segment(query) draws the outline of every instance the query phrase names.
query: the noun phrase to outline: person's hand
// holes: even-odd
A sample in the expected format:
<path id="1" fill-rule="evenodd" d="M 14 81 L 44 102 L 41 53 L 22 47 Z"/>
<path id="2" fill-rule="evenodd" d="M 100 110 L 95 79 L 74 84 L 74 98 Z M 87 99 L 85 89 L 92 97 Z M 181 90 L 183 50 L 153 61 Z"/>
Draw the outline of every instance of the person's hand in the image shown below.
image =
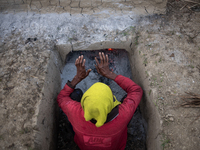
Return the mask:
<path id="1" fill-rule="evenodd" d="M 82 55 L 78 57 L 75 62 L 75 65 L 77 69 L 77 75 L 76 75 L 78 79 L 82 80 L 88 76 L 91 70 L 92 69 L 88 69 L 86 72 L 85 65 L 85 61 L 87 60 L 83 59 L 83 55 Z"/>
<path id="2" fill-rule="evenodd" d="M 74 87 L 85 78 L 88 76 L 91 70 L 92 69 L 88 69 L 86 72 L 85 65 L 85 61 L 87 60 L 83 59 L 83 55 L 82 55 L 78 57 L 75 62 L 75 65 L 77 69 L 77 73 L 73 80 L 71 81 L 71 85 Z"/>
<path id="3" fill-rule="evenodd" d="M 100 52 L 99 51 L 100 63 L 99 62 L 95 56 L 95 60 L 97 64 L 98 65 L 95 65 L 96 68 L 98 73 L 105 77 L 106 77 L 113 80 L 115 79 L 117 75 L 110 70 L 109 67 L 109 62 L 108 55 L 105 56 L 103 52 L 102 53 Z"/>

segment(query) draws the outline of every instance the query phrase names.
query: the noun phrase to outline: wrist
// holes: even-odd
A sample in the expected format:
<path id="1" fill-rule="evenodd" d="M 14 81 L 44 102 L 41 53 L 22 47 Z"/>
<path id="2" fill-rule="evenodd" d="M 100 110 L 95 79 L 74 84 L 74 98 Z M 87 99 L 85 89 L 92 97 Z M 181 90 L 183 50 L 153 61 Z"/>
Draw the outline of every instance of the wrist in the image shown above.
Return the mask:
<path id="1" fill-rule="evenodd" d="M 115 80 L 115 79 L 117 76 L 118 75 L 112 72 L 111 71 L 107 78 L 114 80 Z"/>
<path id="2" fill-rule="evenodd" d="M 75 88 L 75 86 L 82 80 L 80 79 L 79 79 L 76 75 L 71 82 L 72 87 Z"/>

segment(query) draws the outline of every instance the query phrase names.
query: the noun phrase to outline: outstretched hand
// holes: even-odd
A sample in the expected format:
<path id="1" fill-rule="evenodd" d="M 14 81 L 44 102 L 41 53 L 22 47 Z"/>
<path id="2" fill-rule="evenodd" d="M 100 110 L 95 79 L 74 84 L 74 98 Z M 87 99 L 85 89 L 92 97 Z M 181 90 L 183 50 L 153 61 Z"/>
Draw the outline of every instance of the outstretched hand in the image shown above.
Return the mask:
<path id="1" fill-rule="evenodd" d="M 92 69 L 88 69 L 86 72 L 85 65 L 85 59 L 83 59 L 83 55 L 82 55 L 78 57 L 75 62 L 75 65 L 77 69 L 77 75 L 76 75 L 78 79 L 82 80 L 88 76 L 91 70 Z"/>
<path id="2" fill-rule="evenodd" d="M 77 69 L 77 73 L 71 82 L 71 85 L 73 88 L 80 82 L 89 75 L 89 74 L 91 70 L 92 69 L 88 69 L 86 72 L 85 65 L 85 59 L 83 59 L 83 55 L 82 55 L 78 57 L 75 62 L 75 65 Z"/>
<path id="3" fill-rule="evenodd" d="M 109 68 L 109 62 L 108 55 L 105 56 L 103 52 L 99 52 L 100 62 L 100 64 L 97 58 L 95 56 L 95 60 L 97 64 L 98 65 L 95 65 L 96 68 L 98 73 L 107 78 L 114 80 L 117 76 L 117 74 L 113 73 Z M 91 69 L 88 69 L 86 72 L 85 65 L 85 61 L 87 60 L 83 59 L 83 55 L 82 55 L 78 57 L 75 62 L 75 65 L 77 69 L 77 73 L 73 79 L 70 83 L 73 88 L 80 82 L 85 78 L 88 76 L 91 71 Z"/>
<path id="4" fill-rule="evenodd" d="M 117 75 L 110 70 L 109 67 L 109 62 L 108 55 L 105 56 L 103 52 L 101 52 L 103 53 L 99 52 L 100 62 L 100 64 L 97 58 L 95 56 L 95 60 L 97 64 L 98 65 L 95 65 L 96 68 L 98 73 L 105 77 L 113 80 L 115 79 Z"/>

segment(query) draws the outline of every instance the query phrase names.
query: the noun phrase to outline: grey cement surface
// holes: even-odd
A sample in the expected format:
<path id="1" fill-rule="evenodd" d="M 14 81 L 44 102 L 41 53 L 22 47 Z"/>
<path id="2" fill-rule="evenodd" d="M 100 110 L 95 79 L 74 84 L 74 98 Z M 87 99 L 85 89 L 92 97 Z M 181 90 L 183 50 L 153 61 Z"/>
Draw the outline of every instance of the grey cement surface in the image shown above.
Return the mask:
<path id="1" fill-rule="evenodd" d="M 0 37 L 1 41 L 0 44 L 2 45 L 6 42 L 3 40 L 7 37 L 12 36 L 12 32 L 21 32 L 24 38 L 31 38 L 38 37 L 38 39 L 49 39 L 55 41 L 56 45 L 64 45 L 62 44 L 69 45 L 77 45 L 77 48 L 85 48 L 92 44 L 96 42 L 109 41 L 113 41 L 118 42 L 127 40 L 122 35 L 117 37 L 110 36 L 109 33 L 116 34 L 114 33 L 122 31 L 131 26 L 135 26 L 137 22 L 137 15 L 132 14 L 126 15 L 121 15 L 117 16 L 109 14 L 109 12 L 105 11 L 96 16 L 94 15 L 70 15 L 70 13 L 57 14 L 53 13 L 49 14 L 24 13 L 12 14 L 0 14 Z M 101 18 L 101 15 L 105 13 L 109 16 Z M 76 49 L 76 46 L 74 46 L 70 49 Z"/>
<path id="2" fill-rule="evenodd" d="M 105 50 L 85 51 L 77 51 L 69 53 L 66 58 L 66 64 L 62 71 L 61 77 L 62 81 L 62 89 L 69 79 L 71 81 L 76 74 L 76 70 L 75 61 L 78 56 L 83 55 L 86 60 L 86 69 L 92 69 L 88 77 L 87 77 L 76 86 L 76 88 L 80 88 L 84 92 L 92 85 L 97 82 L 102 82 L 108 85 L 111 89 L 116 98 L 120 101 L 126 96 L 126 92 L 118 85 L 113 81 L 99 75 L 94 65 L 96 64 L 94 59 L 96 56 L 99 60 L 98 53 L 103 52 L 108 55 L 109 59 L 109 66 L 111 70 L 116 73 L 132 79 L 130 62 L 129 61 L 128 54 L 125 50 L 119 49 L 114 49 L 113 51 L 109 51 L 104 49 Z M 146 146 L 146 123 L 141 114 L 139 107 L 138 107 L 128 126 L 128 138 L 126 148 L 126 150 L 145 150 Z M 58 142 L 58 149 L 62 149 L 63 146 L 66 149 L 72 148 L 73 149 L 77 149 L 77 147 L 73 141 L 73 135 L 70 129 L 70 125 L 66 117 L 61 110 L 60 115 L 59 127 Z"/>

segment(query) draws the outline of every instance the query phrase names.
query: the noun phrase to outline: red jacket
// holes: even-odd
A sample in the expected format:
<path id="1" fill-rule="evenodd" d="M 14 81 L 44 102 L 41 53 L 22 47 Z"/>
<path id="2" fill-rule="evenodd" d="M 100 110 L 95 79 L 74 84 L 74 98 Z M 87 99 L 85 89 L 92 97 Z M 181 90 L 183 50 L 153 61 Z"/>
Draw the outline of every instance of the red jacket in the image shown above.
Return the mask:
<path id="1" fill-rule="evenodd" d="M 81 150 L 120 150 L 125 149 L 127 138 L 127 126 L 140 102 L 143 92 L 140 86 L 136 84 L 130 79 L 119 74 L 114 80 L 121 88 L 127 92 L 127 96 L 124 100 L 122 104 L 119 105 L 119 114 L 116 118 L 100 127 L 96 127 L 93 123 L 89 121 L 85 121 L 84 116 L 84 112 L 81 106 L 80 102 L 77 102 L 71 99 L 70 96 L 74 89 L 70 88 L 67 84 L 65 86 L 58 95 L 57 100 L 59 106 L 63 111 L 67 115 L 68 119 L 72 125 L 75 133 L 74 140 Z"/>

